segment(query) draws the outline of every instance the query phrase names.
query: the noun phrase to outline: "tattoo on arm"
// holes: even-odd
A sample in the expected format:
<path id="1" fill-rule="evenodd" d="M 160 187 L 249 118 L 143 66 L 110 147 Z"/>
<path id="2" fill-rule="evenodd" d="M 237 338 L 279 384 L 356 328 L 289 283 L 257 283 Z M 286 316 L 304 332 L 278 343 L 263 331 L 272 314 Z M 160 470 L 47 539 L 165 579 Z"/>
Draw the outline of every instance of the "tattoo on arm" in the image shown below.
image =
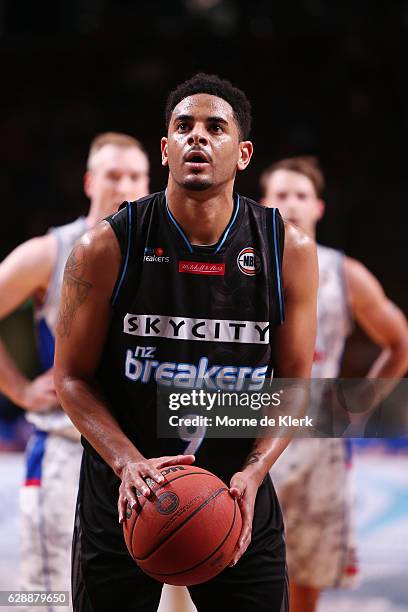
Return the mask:
<path id="1" fill-rule="evenodd" d="M 243 467 L 243 469 L 253 464 L 258 462 L 261 458 L 262 457 L 262 453 L 261 452 L 253 451 L 248 456 Z"/>
<path id="2" fill-rule="evenodd" d="M 57 324 L 57 332 L 60 337 L 69 337 L 76 312 L 80 306 L 84 303 L 92 286 L 92 284 L 82 278 L 86 267 L 84 247 L 78 244 L 72 251 L 68 259 L 65 267 L 60 306 Z"/>

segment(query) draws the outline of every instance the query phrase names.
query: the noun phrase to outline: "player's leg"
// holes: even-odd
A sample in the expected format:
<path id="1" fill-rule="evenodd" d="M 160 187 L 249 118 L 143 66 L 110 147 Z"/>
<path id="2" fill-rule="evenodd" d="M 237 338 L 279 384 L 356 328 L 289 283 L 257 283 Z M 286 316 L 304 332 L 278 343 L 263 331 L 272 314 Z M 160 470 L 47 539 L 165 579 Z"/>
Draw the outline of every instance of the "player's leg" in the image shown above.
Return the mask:
<path id="1" fill-rule="evenodd" d="M 347 454 L 343 441 L 328 439 L 294 440 L 272 469 L 272 475 L 282 507 L 285 522 L 286 534 L 287 555 L 291 588 L 291 612 L 315 612 L 321 590 L 350 585 L 355 573 L 355 554 L 351 518 L 351 494 L 349 484 L 349 471 L 347 465 Z"/>
<path id="2" fill-rule="evenodd" d="M 44 522 L 44 533 L 46 552 L 48 559 L 49 582 L 50 590 L 70 590 L 70 565 L 73 530 L 81 460 L 83 450 L 79 440 L 75 441 L 60 435 L 49 433 L 43 468 L 43 494 L 42 498 Z"/>
<path id="3" fill-rule="evenodd" d="M 290 612 L 315 612 L 320 594 L 320 590 L 310 587 L 295 584 L 291 580 L 290 587 Z"/>
<path id="4" fill-rule="evenodd" d="M 20 501 L 21 517 L 21 589 L 26 590 L 58 590 L 69 591 L 70 577 L 69 571 L 74 514 L 78 485 L 80 461 L 82 452 L 80 443 L 42 431 L 36 431 L 29 442 L 26 455 L 27 465 L 26 481 L 21 493 Z M 25 608 L 33 612 L 40 609 L 36 605 Z"/>
<path id="5" fill-rule="evenodd" d="M 212 612 L 219 609 L 228 609 L 241 612 L 288 612 L 288 586 L 285 557 L 285 546 L 283 536 L 283 526 L 279 506 L 269 478 L 261 486 L 258 492 L 255 509 L 252 538 L 250 546 L 235 567 L 226 569 L 213 579 L 201 585 L 189 587 L 190 594 L 199 612 Z"/>
<path id="6" fill-rule="evenodd" d="M 162 584 L 151 578 L 140 570 L 129 554 L 124 539 L 122 526 L 118 523 L 117 500 L 120 481 L 108 466 L 85 451 L 83 457 L 75 523 L 72 558 L 72 598 L 75 612 L 86 612 L 90 610 L 100 612 L 110 612 L 115 609 L 124 612 L 156 612 L 160 601 Z"/>

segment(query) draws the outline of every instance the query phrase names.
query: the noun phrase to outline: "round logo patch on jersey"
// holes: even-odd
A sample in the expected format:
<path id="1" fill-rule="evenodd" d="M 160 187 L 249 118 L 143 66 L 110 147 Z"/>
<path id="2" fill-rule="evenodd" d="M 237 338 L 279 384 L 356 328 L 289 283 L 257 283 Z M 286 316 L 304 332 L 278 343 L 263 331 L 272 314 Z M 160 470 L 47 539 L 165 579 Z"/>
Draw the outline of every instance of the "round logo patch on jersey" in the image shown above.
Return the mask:
<path id="1" fill-rule="evenodd" d="M 261 259 L 259 254 L 256 250 L 251 247 L 246 247 L 241 250 L 237 258 L 237 264 L 240 271 L 244 274 L 248 276 L 253 276 L 259 273 L 261 266 Z"/>
<path id="2" fill-rule="evenodd" d="M 169 514 L 173 512 L 178 508 L 179 504 L 179 500 L 178 496 L 174 493 L 170 492 L 165 492 L 158 497 L 156 504 L 156 508 L 159 513 L 164 514 Z"/>

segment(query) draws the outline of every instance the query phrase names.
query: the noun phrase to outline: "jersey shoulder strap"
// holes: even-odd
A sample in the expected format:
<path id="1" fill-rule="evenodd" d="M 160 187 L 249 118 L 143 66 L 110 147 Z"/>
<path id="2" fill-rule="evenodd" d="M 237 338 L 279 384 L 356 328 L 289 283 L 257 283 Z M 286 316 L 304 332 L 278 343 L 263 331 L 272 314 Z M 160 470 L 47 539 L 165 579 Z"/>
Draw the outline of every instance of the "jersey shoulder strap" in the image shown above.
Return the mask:
<path id="1" fill-rule="evenodd" d="M 143 257 L 144 242 L 142 234 L 147 220 L 148 224 L 152 205 L 163 196 L 163 192 L 152 194 L 133 202 L 123 202 L 117 212 L 104 219 L 111 225 L 119 244 L 121 252 L 121 265 L 118 277 L 112 294 L 111 301 L 112 306 L 117 306 L 125 285 L 130 274 L 132 283 L 138 280 L 135 278 L 140 272 L 140 268 Z"/>
<path id="2" fill-rule="evenodd" d="M 271 297 L 272 301 L 277 299 L 278 303 L 278 315 L 275 324 L 282 324 L 285 319 L 285 308 L 283 296 L 282 269 L 283 256 L 284 252 L 285 232 L 284 222 L 278 208 L 265 208 L 266 214 L 266 223 L 267 237 L 269 245 L 269 255 L 272 259 L 271 264 L 272 278 L 270 284 Z"/>

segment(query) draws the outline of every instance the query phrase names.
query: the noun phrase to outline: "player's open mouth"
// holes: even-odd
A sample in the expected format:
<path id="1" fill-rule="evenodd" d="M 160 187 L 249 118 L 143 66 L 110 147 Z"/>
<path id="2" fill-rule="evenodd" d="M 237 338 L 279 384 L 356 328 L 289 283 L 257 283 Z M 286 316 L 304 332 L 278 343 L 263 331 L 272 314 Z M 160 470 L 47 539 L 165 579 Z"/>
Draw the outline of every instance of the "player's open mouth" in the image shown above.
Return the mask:
<path id="1" fill-rule="evenodd" d="M 200 168 L 208 164 L 209 164 L 209 159 L 206 153 L 202 151 L 190 151 L 185 157 L 185 163 L 191 167 L 196 168 Z"/>

